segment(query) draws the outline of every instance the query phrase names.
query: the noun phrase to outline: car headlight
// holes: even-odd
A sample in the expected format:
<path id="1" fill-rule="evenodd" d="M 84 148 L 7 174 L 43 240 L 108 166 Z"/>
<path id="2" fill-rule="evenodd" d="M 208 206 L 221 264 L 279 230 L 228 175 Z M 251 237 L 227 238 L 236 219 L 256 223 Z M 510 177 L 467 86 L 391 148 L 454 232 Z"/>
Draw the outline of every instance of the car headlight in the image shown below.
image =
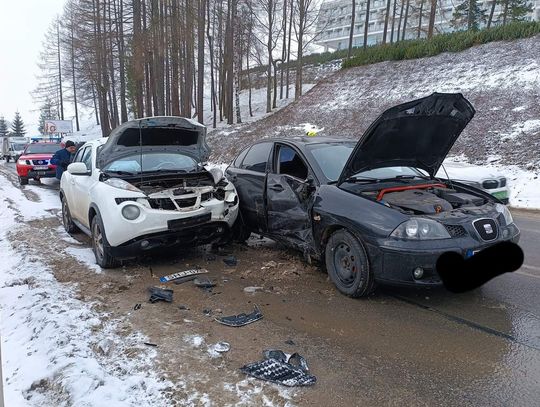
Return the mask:
<path id="1" fill-rule="evenodd" d="M 127 219 L 130 220 L 134 220 L 138 218 L 141 212 L 139 207 L 135 205 L 128 204 L 123 207 L 121 211 L 123 216 Z"/>
<path id="2" fill-rule="evenodd" d="M 426 240 L 443 239 L 450 238 L 451 236 L 443 225 L 436 221 L 422 218 L 411 218 L 411 219 L 402 223 L 392 232 L 391 236 L 394 237 L 407 239 Z"/>
<path id="3" fill-rule="evenodd" d="M 20 165 L 29 165 L 26 160 L 17 160 L 17 164 Z"/>
<path id="4" fill-rule="evenodd" d="M 119 178 L 108 178 L 108 179 L 104 181 L 104 183 L 113 187 L 117 188 L 134 192 L 138 192 L 143 193 L 142 191 L 130 183 Z"/>
<path id="5" fill-rule="evenodd" d="M 511 214 L 509 209 L 504 205 L 499 203 L 498 202 L 495 206 L 497 212 L 502 213 L 504 217 L 506 225 L 509 225 L 513 223 L 513 218 Z"/>

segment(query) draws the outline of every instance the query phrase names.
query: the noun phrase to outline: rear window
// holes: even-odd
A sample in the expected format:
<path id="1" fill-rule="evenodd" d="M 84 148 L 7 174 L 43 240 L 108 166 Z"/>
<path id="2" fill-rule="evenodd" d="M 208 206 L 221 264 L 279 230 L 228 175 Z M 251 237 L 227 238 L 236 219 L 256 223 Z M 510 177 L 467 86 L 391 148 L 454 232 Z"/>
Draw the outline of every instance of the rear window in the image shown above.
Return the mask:
<path id="1" fill-rule="evenodd" d="M 62 149 L 63 147 L 59 144 L 52 143 L 48 144 L 29 144 L 25 150 L 25 154 L 53 154 L 57 151 Z"/>

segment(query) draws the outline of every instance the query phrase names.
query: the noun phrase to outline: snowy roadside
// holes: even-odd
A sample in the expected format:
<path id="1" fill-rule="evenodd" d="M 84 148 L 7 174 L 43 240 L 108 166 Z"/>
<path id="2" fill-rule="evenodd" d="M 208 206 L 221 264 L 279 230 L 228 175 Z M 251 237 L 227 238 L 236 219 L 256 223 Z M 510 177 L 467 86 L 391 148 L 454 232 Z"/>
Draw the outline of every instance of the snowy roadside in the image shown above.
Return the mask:
<path id="1" fill-rule="evenodd" d="M 29 245 L 20 244 L 14 247 L 8 236 L 22 232 L 21 223 L 51 217 L 59 208 L 58 198 L 53 191 L 29 187 L 39 194 L 42 202 L 31 202 L 3 176 L 0 176 L 0 191 L 2 198 L 0 205 L 0 251 L 2 255 L 2 264 L 0 268 L 0 292 L 2 356 L 5 400 L 6 406 L 41 405 L 127 406 L 134 405 L 164 405 L 163 390 L 172 385 L 166 381 L 157 378 L 151 367 L 155 351 L 143 347 L 144 338 L 136 333 L 121 339 L 115 334 L 118 321 L 112 320 L 104 321 L 98 313 L 92 310 L 92 304 L 76 299 L 77 286 L 71 286 L 58 282 L 49 268 Z M 139 348 L 136 357 L 128 357 L 125 350 Z"/>

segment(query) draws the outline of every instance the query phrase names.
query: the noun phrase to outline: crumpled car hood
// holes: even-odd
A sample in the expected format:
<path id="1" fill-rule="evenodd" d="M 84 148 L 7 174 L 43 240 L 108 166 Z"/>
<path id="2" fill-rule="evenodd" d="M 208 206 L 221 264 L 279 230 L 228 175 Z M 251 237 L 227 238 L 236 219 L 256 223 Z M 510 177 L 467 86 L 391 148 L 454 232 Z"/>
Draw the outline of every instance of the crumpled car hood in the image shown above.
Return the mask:
<path id="1" fill-rule="evenodd" d="M 437 172 L 449 151 L 463 130 L 473 117 L 476 112 L 468 100 L 461 93 L 455 94 L 434 93 L 429 96 L 393 107 L 387 110 L 376 119 L 359 140 L 348 160 L 337 183 L 341 183 L 350 177 L 360 172 L 376 168 L 394 166 L 409 166 L 425 170 L 432 176 Z"/>
<path id="2" fill-rule="evenodd" d="M 210 149 L 206 142 L 206 127 L 191 119 L 171 116 L 145 118 L 129 121 L 118 127 L 112 131 L 97 158 L 98 167 L 102 168 L 114 161 L 141 151 L 145 153 L 156 152 L 175 152 L 189 155 L 198 162 L 204 162 L 208 160 Z"/>

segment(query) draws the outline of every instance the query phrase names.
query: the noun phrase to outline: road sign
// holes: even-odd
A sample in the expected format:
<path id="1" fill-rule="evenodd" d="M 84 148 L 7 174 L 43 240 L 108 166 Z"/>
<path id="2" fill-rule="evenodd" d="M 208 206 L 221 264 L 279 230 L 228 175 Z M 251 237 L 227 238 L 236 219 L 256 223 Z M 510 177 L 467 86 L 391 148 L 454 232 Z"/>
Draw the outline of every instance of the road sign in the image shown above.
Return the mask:
<path id="1" fill-rule="evenodd" d="M 46 121 L 45 122 L 45 132 L 49 134 L 58 133 L 72 133 L 73 131 L 72 121 L 70 120 L 48 120 Z"/>

